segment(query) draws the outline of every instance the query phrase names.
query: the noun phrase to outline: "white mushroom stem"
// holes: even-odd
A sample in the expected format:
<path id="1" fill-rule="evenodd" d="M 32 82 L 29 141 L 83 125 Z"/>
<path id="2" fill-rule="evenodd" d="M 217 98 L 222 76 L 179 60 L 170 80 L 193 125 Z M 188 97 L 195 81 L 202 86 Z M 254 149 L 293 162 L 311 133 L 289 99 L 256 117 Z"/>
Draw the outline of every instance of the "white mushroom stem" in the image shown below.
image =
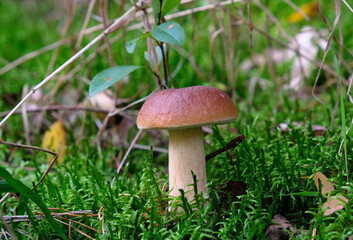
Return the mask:
<path id="1" fill-rule="evenodd" d="M 190 201 L 194 199 L 194 191 L 193 186 L 186 186 L 194 183 L 191 171 L 193 171 L 197 179 L 197 187 L 198 193 L 206 194 L 208 190 L 206 186 L 207 181 L 206 174 L 206 165 L 204 149 L 202 126 L 195 128 L 191 128 L 176 130 L 169 130 L 169 190 L 171 190 L 170 195 L 175 196 L 179 196 L 180 194 L 179 189 L 183 189 L 185 192 L 190 191 L 186 195 L 187 199 Z"/>

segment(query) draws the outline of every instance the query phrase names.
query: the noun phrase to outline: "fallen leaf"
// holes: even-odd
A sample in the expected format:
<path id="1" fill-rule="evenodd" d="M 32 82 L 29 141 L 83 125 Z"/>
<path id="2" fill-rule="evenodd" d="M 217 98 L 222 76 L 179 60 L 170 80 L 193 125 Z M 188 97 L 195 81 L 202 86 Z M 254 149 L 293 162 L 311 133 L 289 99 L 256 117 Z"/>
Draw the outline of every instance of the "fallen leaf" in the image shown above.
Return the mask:
<path id="1" fill-rule="evenodd" d="M 328 129 L 324 127 L 319 125 L 312 125 L 312 129 L 314 137 L 315 136 L 324 136 L 326 134 L 327 130 Z"/>
<path id="2" fill-rule="evenodd" d="M 335 212 L 339 210 L 344 208 L 346 204 L 347 202 L 348 204 L 348 199 L 343 196 L 339 194 L 335 197 L 331 196 L 322 206 L 322 209 L 326 209 L 324 213 L 324 216 L 326 216 L 330 215 Z"/>
<path id="3" fill-rule="evenodd" d="M 295 229 L 291 223 L 284 217 L 277 213 L 271 221 L 272 222 L 270 226 L 268 228 L 266 232 L 268 239 L 273 240 L 289 239 L 290 237 L 290 233 L 294 233 L 294 235 L 298 235 L 300 233 L 295 230 Z"/>
<path id="4" fill-rule="evenodd" d="M 305 19 L 302 13 L 304 13 L 307 17 L 311 18 L 315 16 L 317 12 L 317 5 L 316 1 L 311 1 L 313 2 L 310 2 L 300 6 L 301 13 L 300 11 L 298 11 L 292 14 L 287 18 L 288 22 L 292 23 L 296 23 L 301 21 Z"/>
<path id="5" fill-rule="evenodd" d="M 115 108 L 115 102 L 113 98 L 114 97 L 108 96 L 110 95 L 106 92 L 102 92 L 95 95 L 89 99 L 91 106 L 100 108 L 106 110 L 114 110 Z"/>
<path id="6" fill-rule="evenodd" d="M 85 105 L 99 108 L 105 110 L 109 111 L 113 111 L 116 107 L 115 101 L 110 90 L 106 90 L 106 91 L 99 93 L 95 95 L 89 99 L 89 103 Z M 116 121 L 118 124 L 121 120 L 120 114 L 115 117 L 111 117 L 108 122 L 108 125 L 111 126 L 115 125 Z M 107 115 L 108 114 L 103 113 L 99 113 L 99 118 L 103 121 Z"/>
<path id="7" fill-rule="evenodd" d="M 322 209 L 325 210 L 324 215 L 325 216 L 331 215 L 333 213 L 339 210 L 343 209 L 348 202 L 348 199 L 343 196 L 339 194 L 335 196 L 330 196 L 326 202 L 322 205 Z M 331 182 L 327 179 L 327 177 L 320 172 L 317 172 L 314 176 L 315 184 L 318 189 L 319 189 L 319 180 L 321 181 L 322 187 L 322 194 L 326 194 L 331 192 L 334 191 L 334 187 Z M 316 227 L 315 229 L 314 227 L 312 236 L 314 237 L 316 234 Z"/>
<path id="8" fill-rule="evenodd" d="M 63 120 L 58 120 L 46 131 L 44 135 L 42 144 L 42 148 L 48 149 L 58 154 L 58 158 L 57 160 L 59 164 L 61 163 L 66 152 L 66 147 L 65 132 L 64 125 L 62 121 Z M 48 158 L 48 163 L 52 160 L 49 156 Z"/>
<path id="9" fill-rule="evenodd" d="M 334 191 L 334 186 L 332 184 L 325 175 L 320 172 L 317 172 L 314 176 L 315 186 L 316 184 L 317 189 L 319 189 L 319 178 L 321 182 L 321 186 L 322 194 L 326 194 L 331 192 Z"/>

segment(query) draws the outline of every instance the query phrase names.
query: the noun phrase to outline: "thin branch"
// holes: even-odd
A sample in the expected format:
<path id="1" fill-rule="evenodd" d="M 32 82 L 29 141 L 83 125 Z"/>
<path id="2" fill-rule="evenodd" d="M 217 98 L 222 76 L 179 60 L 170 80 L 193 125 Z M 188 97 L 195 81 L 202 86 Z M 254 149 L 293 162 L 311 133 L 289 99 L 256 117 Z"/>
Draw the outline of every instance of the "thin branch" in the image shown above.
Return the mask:
<path id="1" fill-rule="evenodd" d="M 290 0 L 282 0 L 286 3 L 297 12 L 307 21 L 311 20 L 310 19 L 308 16 L 303 10 Z"/>
<path id="2" fill-rule="evenodd" d="M 74 227 L 69 224 L 58 219 L 55 219 L 56 221 L 68 226 L 69 226 L 74 230 L 86 237 L 93 240 L 95 238 L 93 238 L 87 234 L 77 228 Z"/>
<path id="3" fill-rule="evenodd" d="M 27 146 L 28 145 L 31 145 L 30 134 L 30 128 L 27 112 L 27 104 L 23 104 L 23 106 L 21 110 L 23 122 L 24 132 L 25 137 Z M 23 88 L 22 94 L 22 98 L 24 95 L 28 93 L 28 86 L 26 83 Z"/>
<path id="4" fill-rule="evenodd" d="M 66 39 L 55 42 L 42 48 L 22 56 L 0 69 L 0 76 L 7 72 L 21 64 L 40 55 L 56 48 L 62 45 L 70 43 L 75 37 L 74 36 Z M 228 5 L 237 2 L 241 2 L 242 0 L 230 0 L 224 1 L 216 4 L 212 4 L 193 9 L 189 10 L 182 11 L 164 16 L 166 20 L 170 20 L 176 18 L 181 17 L 192 14 L 194 12 L 198 12 L 205 11 L 216 8 L 215 7 Z M 87 29 L 81 28 L 85 29 L 80 32 L 77 42 L 83 35 L 87 35 L 103 29 L 103 24 L 98 24 L 98 25 L 91 27 Z M 126 29 L 129 31 L 141 28 L 143 25 L 143 23 L 137 23 Z M 145 11 L 148 13 L 152 12 L 153 9 L 149 8 Z M 188 0 L 189 1 L 182 1 L 181 4 L 192 2 Z M 136 17 L 141 16 L 141 12 L 136 13 Z M 153 24 L 153 19 L 152 22 Z"/>
<path id="5" fill-rule="evenodd" d="M 233 149 L 237 147 L 241 142 L 245 140 L 246 137 L 243 135 L 241 135 L 233 139 L 223 147 L 207 155 L 206 156 L 206 161 L 207 161 L 220 154 L 230 149 Z"/>
<path id="6" fill-rule="evenodd" d="M 93 214 L 92 211 L 93 210 L 82 210 L 78 211 L 70 211 L 62 213 L 51 212 L 52 217 L 55 218 L 63 216 L 78 217 L 82 217 L 86 216 L 88 217 L 97 216 L 97 214 Z M 13 216 L 2 216 L 4 217 L 0 220 L 3 222 L 7 223 L 16 222 L 20 222 L 29 221 L 29 219 L 28 215 L 15 215 Z M 46 217 L 45 216 L 42 212 L 36 212 L 34 213 L 38 215 L 33 216 L 38 219 L 42 219 Z M 50 210 L 60 210 L 62 209 L 54 208 L 47 208 Z"/>
<path id="7" fill-rule="evenodd" d="M 258 0 L 253 0 L 256 5 L 262 10 L 264 11 L 271 21 L 275 24 L 282 35 L 288 41 L 290 41 L 291 37 L 290 37 L 282 26 L 279 20 L 275 17 L 271 11 Z"/>
<path id="8" fill-rule="evenodd" d="M 0 204 L 2 204 L 5 199 L 10 195 L 10 193 L 6 193 L 0 200 Z"/>
<path id="9" fill-rule="evenodd" d="M 36 113 L 50 111 L 61 111 L 59 110 L 66 111 L 86 111 L 90 112 L 103 113 L 107 114 L 111 111 L 100 108 L 90 107 L 75 106 L 55 105 L 51 105 L 53 106 L 40 107 L 36 108 L 26 109 L 26 113 Z M 10 112 L 11 111 L 8 111 L 0 113 L 0 118 L 5 116 L 9 114 Z M 19 111 L 15 111 L 13 114 L 21 114 L 21 111 L 17 110 Z"/>
<path id="10" fill-rule="evenodd" d="M 99 41 L 106 35 L 110 33 L 119 28 L 124 21 L 129 17 L 129 15 L 135 12 L 135 7 L 131 7 L 125 14 L 119 18 L 102 33 L 99 35 L 83 48 L 57 69 L 48 76 L 41 82 L 30 91 L 12 110 L 0 123 L 0 129 L 4 124 L 21 105 L 33 94 L 44 85 L 49 81 L 55 77 L 56 75 L 68 66 L 77 59 L 85 52 L 89 49 Z"/>
<path id="11" fill-rule="evenodd" d="M 298 53 L 297 49 L 294 48 L 290 46 L 286 43 L 281 40 L 274 37 L 269 34 L 265 31 L 255 26 L 254 25 L 254 30 L 262 34 L 267 37 L 268 37 L 273 41 L 279 45 L 280 45 L 291 51 L 295 52 L 298 56 L 298 57 L 302 57 L 309 61 L 314 65 L 316 66 L 320 66 L 321 65 L 319 61 L 316 61 L 312 59 L 308 56 L 304 54 Z M 331 68 L 326 65 L 322 65 L 322 69 L 323 69 L 333 76 L 337 76 L 337 73 Z"/>
<path id="12" fill-rule="evenodd" d="M 76 42 L 75 47 L 77 50 L 80 46 L 84 35 L 85 35 L 85 31 L 87 28 L 90 18 L 92 14 L 93 8 L 95 4 L 96 0 L 91 0 L 86 14 L 85 19 L 79 34 Z"/>
<path id="13" fill-rule="evenodd" d="M 336 15 L 334 22 L 333 28 L 332 29 L 327 40 L 327 44 L 325 50 L 324 55 L 322 60 L 318 71 L 316 77 L 313 88 L 312 89 L 312 96 L 318 101 L 322 104 L 325 105 L 325 103 L 315 94 L 315 90 L 325 61 L 331 45 L 331 39 L 333 35 L 340 18 L 341 12 L 340 1 L 335 1 Z M 326 19 L 325 18 L 322 14 L 319 4 L 317 8 L 318 9 L 320 16 L 323 19 L 324 23 Z"/>
<path id="14" fill-rule="evenodd" d="M 73 1 L 67 1 L 67 4 L 65 4 L 65 12 L 68 14 L 65 14 L 66 18 L 64 26 L 60 35 L 60 39 L 65 39 L 65 37 L 69 29 L 73 22 L 73 20 L 76 10 L 76 3 Z M 59 54 L 60 49 L 59 47 L 55 49 L 48 65 L 48 67 L 45 75 L 46 75 L 53 71 L 52 70 Z"/>
<path id="15" fill-rule="evenodd" d="M 134 144 L 134 148 L 146 150 L 150 150 L 151 148 L 151 146 L 143 145 L 139 144 L 135 143 L 137 144 Z M 156 152 L 164 153 L 168 153 L 168 149 L 157 147 L 153 147 L 153 151 Z"/>
<path id="16" fill-rule="evenodd" d="M 157 44 L 161 50 L 163 66 L 164 74 L 164 87 L 167 88 L 168 88 L 168 74 L 166 58 L 163 46 L 163 43 L 157 41 Z M 160 8 L 159 10 L 157 22 L 157 26 L 161 24 L 162 20 L 162 12 L 163 0 L 159 0 L 160 4 Z M 158 59 L 154 58 L 154 61 L 157 62 L 157 60 Z M 158 67 L 157 63 L 156 66 Z"/>
<path id="17" fill-rule="evenodd" d="M 9 224 L 2 221 L 3 226 L 6 230 L 9 235 L 10 235 L 11 239 L 17 240 L 18 239 L 13 230 Z M 4 218 L 1 208 L 0 210 L 0 218 L 3 219 L 3 216 Z"/>
<path id="18" fill-rule="evenodd" d="M 342 0 L 343 2 L 352 13 L 353 13 L 353 8 L 344 0 Z"/>
<path id="19" fill-rule="evenodd" d="M 143 131 L 144 130 L 140 129 L 139 130 L 135 137 L 131 143 L 120 164 L 117 170 L 117 174 L 119 174 L 122 168 L 126 161 L 128 156 L 138 139 Z M 111 186 L 113 186 L 115 182 L 115 175 L 111 183 Z"/>
<path id="20" fill-rule="evenodd" d="M 55 49 L 60 46 L 66 44 L 70 43 L 72 41 L 73 37 L 69 37 L 71 38 L 64 39 L 53 43 L 42 48 L 24 55 L 21 57 L 11 62 L 2 68 L 0 70 L 0 76 L 4 74 L 12 69 L 25 62 L 51 50 Z"/>
<path id="21" fill-rule="evenodd" d="M 98 232 L 98 230 L 87 225 L 77 221 L 70 219 L 62 217 L 58 217 L 58 218 L 68 221 L 70 221 L 79 225 L 85 228 L 89 229 L 93 231 Z"/>
<path id="22" fill-rule="evenodd" d="M 48 173 L 56 161 L 58 157 L 58 153 L 57 155 L 56 153 L 46 149 L 34 146 L 19 144 L 6 142 L 2 140 L 0 140 L 0 144 L 6 145 L 11 147 L 24 148 L 29 149 L 36 150 L 51 154 L 52 155 L 54 155 L 54 157 L 52 161 L 50 163 L 47 169 L 38 182 L 32 189 L 35 187 L 37 187 Z"/>
<path id="23" fill-rule="evenodd" d="M 92 144 L 98 141 L 98 140 L 100 136 L 103 132 L 107 125 L 110 118 L 118 114 L 119 114 L 135 105 L 146 100 L 149 97 L 147 96 L 134 102 L 120 109 L 114 110 L 109 112 L 103 121 L 102 125 L 99 130 L 95 139 L 92 143 Z M 154 92 L 153 90 L 152 94 Z"/>
<path id="24" fill-rule="evenodd" d="M 108 28 L 108 19 L 109 21 L 108 12 L 108 1 L 106 0 L 100 0 L 99 8 L 100 16 L 101 14 L 103 24 L 105 29 Z M 115 64 L 113 55 L 110 42 L 108 37 L 106 34 L 104 37 L 104 41 L 106 42 L 106 46 L 108 54 L 108 59 L 110 67 L 116 66 L 115 65 Z"/>

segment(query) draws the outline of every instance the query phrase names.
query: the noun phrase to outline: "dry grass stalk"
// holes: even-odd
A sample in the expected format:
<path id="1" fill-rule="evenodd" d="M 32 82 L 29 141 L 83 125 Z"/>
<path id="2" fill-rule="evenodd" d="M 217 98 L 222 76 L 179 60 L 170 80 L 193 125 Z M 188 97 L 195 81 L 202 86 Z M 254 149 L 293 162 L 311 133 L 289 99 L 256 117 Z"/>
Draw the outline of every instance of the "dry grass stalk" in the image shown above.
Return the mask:
<path id="1" fill-rule="evenodd" d="M 342 0 L 342 1 L 353 14 L 353 8 L 345 1 L 347 0 Z"/>
<path id="2" fill-rule="evenodd" d="M 315 91 L 319 77 L 323 68 L 324 63 L 326 59 L 328 53 L 330 49 L 331 40 L 333 36 L 334 30 L 335 30 L 340 18 L 341 13 L 340 0 L 335 0 L 336 16 L 335 18 L 333 27 L 331 31 L 327 40 L 327 45 L 317 74 L 314 85 L 312 89 L 312 96 L 322 104 L 325 105 L 325 104 L 315 93 Z M 320 7 L 318 7 L 319 13 L 324 22 L 326 21 L 325 18 L 320 10 Z"/>
<path id="3" fill-rule="evenodd" d="M 39 89 L 52 79 L 60 72 L 76 60 L 85 52 L 89 49 L 99 41 L 106 35 L 112 32 L 113 32 L 114 29 L 118 29 L 130 15 L 135 13 L 135 7 L 131 7 L 125 14 L 119 18 L 108 28 L 102 33 L 95 38 L 88 44 L 57 69 L 48 76 L 37 85 L 18 103 L 12 110 L 0 123 L 0 129 L 4 124 L 23 103 Z"/>
<path id="4" fill-rule="evenodd" d="M 74 230 L 84 236 L 92 240 L 96 238 L 94 238 L 85 233 L 77 228 L 76 228 L 71 225 L 71 220 L 69 224 L 65 222 L 58 219 L 55 219 L 56 221 L 65 225 L 69 226 L 69 228 Z M 70 236 L 69 239 L 71 239 Z"/>
<path id="5" fill-rule="evenodd" d="M 24 132 L 25 137 L 27 146 L 28 145 L 31 145 L 30 133 L 30 129 L 28 117 L 27 112 L 27 105 L 28 104 L 24 103 L 22 108 L 21 110 L 23 122 Z M 23 88 L 22 95 L 23 98 L 28 92 L 28 86 L 26 83 Z"/>
<path id="6" fill-rule="evenodd" d="M 139 138 L 141 134 L 144 131 L 140 129 L 139 129 L 138 133 L 137 133 L 126 152 L 120 164 L 118 169 L 117 170 L 117 174 L 119 174 L 121 170 L 127 159 L 127 158 L 133 147 Z M 115 182 L 115 175 L 111 183 L 111 186 L 113 186 Z"/>
<path id="7" fill-rule="evenodd" d="M 73 20 L 76 10 L 76 5 L 75 1 L 71 0 L 67 0 L 64 5 L 66 14 L 64 15 L 66 16 L 65 20 L 65 24 L 62 30 L 60 37 L 61 40 L 65 39 L 67 33 L 71 26 L 73 22 Z M 47 69 L 47 71 L 45 75 L 47 75 L 51 72 L 53 68 L 59 53 L 60 48 L 59 47 L 55 49 Z"/>
<path id="8" fill-rule="evenodd" d="M 84 21 L 78 36 L 77 39 L 75 46 L 76 49 L 79 49 L 81 45 L 83 37 L 87 28 L 88 24 L 92 14 L 93 8 L 95 4 L 96 0 L 90 0 L 89 6 L 87 11 L 86 14 Z"/>
<path id="9" fill-rule="evenodd" d="M 48 174 L 52 167 L 55 163 L 58 157 L 58 156 L 56 153 L 49 150 L 34 146 L 28 145 L 18 144 L 6 142 L 2 140 L 0 140 L 0 144 L 6 145 L 12 147 L 20 148 L 24 148 L 28 149 L 41 151 L 47 153 L 48 153 L 54 156 L 53 160 L 50 163 L 44 174 L 42 176 L 40 180 L 36 183 L 32 189 L 40 184 L 47 174 Z"/>
<path id="10" fill-rule="evenodd" d="M 73 38 L 71 36 L 70 38 L 64 39 L 53 43 L 42 48 L 32 52 L 24 55 L 17 59 L 4 66 L 4 67 L 0 69 L 0 76 L 4 74 L 14 68 L 21 64 L 42 54 L 57 48 L 62 45 L 67 44 L 71 42 Z"/>

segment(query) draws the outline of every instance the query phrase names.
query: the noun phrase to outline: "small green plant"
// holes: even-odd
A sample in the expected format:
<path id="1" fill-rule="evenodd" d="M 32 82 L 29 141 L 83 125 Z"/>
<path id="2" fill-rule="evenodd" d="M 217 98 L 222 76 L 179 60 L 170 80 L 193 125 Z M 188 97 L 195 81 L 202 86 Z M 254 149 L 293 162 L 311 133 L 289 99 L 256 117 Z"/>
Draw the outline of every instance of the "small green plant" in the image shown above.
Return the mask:
<path id="1" fill-rule="evenodd" d="M 170 74 L 168 74 L 167 57 L 165 50 L 165 44 L 182 46 L 184 41 L 185 36 L 184 29 L 177 23 L 172 21 L 161 23 L 165 15 L 176 7 L 180 2 L 180 0 L 153 0 L 152 2 L 154 18 L 156 25 L 151 31 L 146 32 L 139 37 L 131 40 L 125 43 L 125 47 L 127 52 L 132 54 L 133 53 L 138 42 L 150 38 L 154 40 L 157 46 L 152 52 L 154 53 L 149 56 L 145 57 L 148 61 L 150 59 L 152 64 L 156 65 L 157 62 L 163 61 L 164 83 L 162 81 L 158 73 L 151 68 L 153 67 L 147 67 L 156 77 L 158 82 L 159 88 L 167 88 Z M 132 72 L 143 67 L 141 66 L 117 66 L 105 70 L 95 75 L 89 89 L 89 96 L 92 97 L 108 88 Z"/>
<path id="2" fill-rule="evenodd" d="M 58 224 L 54 219 L 51 214 L 46 205 L 38 194 L 34 191 L 25 185 L 20 181 L 14 178 L 13 177 L 6 169 L 0 166 L 0 176 L 6 181 L 5 184 L 2 180 L 3 185 L 9 185 L 6 188 L 7 191 L 16 192 L 23 194 L 21 195 L 22 203 L 28 202 L 28 199 L 32 200 L 43 212 L 49 222 L 62 239 L 67 239 L 67 238 Z M 32 215 L 30 211 L 28 211 L 28 215 Z"/>

